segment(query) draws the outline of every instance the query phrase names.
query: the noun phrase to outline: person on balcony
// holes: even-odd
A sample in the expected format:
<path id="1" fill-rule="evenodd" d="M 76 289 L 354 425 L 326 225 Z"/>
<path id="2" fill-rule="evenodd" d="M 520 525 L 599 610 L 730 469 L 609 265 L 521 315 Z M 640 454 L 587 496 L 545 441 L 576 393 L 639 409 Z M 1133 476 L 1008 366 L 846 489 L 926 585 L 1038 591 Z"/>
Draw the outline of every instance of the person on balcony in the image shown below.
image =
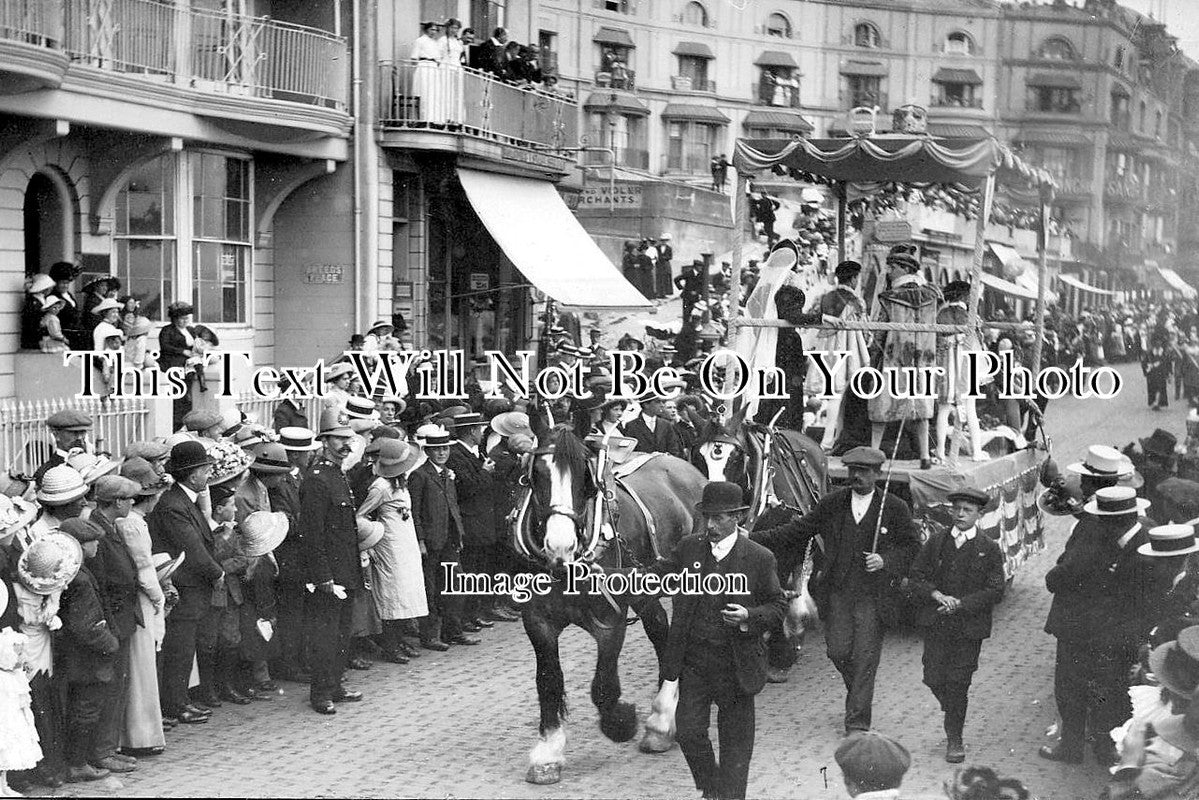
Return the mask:
<path id="1" fill-rule="evenodd" d="M 477 59 L 469 66 L 498 76 L 501 72 L 504 64 L 504 58 L 505 48 L 508 42 L 508 34 L 505 28 L 497 27 L 494 31 L 492 37 L 472 50 Z"/>
<path id="2" fill-rule="evenodd" d="M 26 282 L 26 291 L 22 313 L 21 348 L 33 350 L 39 348 L 42 335 L 41 323 L 47 305 L 44 301 L 55 287 L 55 282 L 47 274 L 39 273 L 28 278 Z M 60 331 L 59 337 L 65 343 Z"/>
<path id="3" fill-rule="evenodd" d="M 91 331 L 81 327 L 81 305 L 72 291 L 72 284 L 79 272 L 78 267 L 66 261 L 53 264 L 49 271 L 50 278 L 55 281 L 55 287 L 51 295 L 62 298 L 64 304 L 58 315 L 62 330 L 72 350 L 87 350 L 91 343 Z"/>
<path id="4" fill-rule="evenodd" d="M 440 125 L 446 123 L 448 116 L 448 93 L 441 78 L 442 72 L 440 68 L 443 62 L 442 24 L 432 21 L 421 22 L 421 34 L 413 43 L 410 58 L 415 62 L 413 74 L 413 93 L 420 100 L 418 119 L 423 122 Z"/>

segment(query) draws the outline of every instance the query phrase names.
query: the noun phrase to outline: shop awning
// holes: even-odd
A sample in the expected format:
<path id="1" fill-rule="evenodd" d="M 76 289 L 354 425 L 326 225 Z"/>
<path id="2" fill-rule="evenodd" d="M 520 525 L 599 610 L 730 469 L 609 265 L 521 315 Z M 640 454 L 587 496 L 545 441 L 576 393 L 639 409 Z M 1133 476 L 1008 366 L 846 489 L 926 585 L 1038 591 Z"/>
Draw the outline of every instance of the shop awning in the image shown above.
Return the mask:
<path id="1" fill-rule="evenodd" d="M 585 110 L 610 111 L 620 114 L 648 116 L 650 111 L 647 105 L 640 99 L 633 95 L 618 91 L 609 91 L 600 90 L 592 93 L 588 96 L 583 105 Z"/>
<path id="2" fill-rule="evenodd" d="M 1058 279 L 1067 285 L 1085 292 L 1098 295 L 1109 296 L 1115 293 L 1109 291 L 1100 289 L 1085 283 L 1071 275 L 1061 274 Z"/>
<path id="3" fill-rule="evenodd" d="M 593 37 L 594 42 L 602 44 L 607 44 L 622 47 L 635 48 L 635 45 L 630 35 L 627 31 L 619 29 L 607 27 L 600 27 Z"/>
<path id="4" fill-rule="evenodd" d="M 646 307 L 653 305 L 626 280 L 575 218 L 550 182 L 459 168 L 458 175 L 470 203 L 493 238 L 524 277 L 540 290 L 563 305 L 602 308 Z"/>
<path id="5" fill-rule="evenodd" d="M 1030 269 L 1031 265 L 1013 248 L 999 243 L 988 242 L 988 247 L 1003 266 L 1004 274 L 1010 277 L 1014 277 Z"/>
<path id="6" fill-rule="evenodd" d="M 1037 73 L 1028 78 L 1026 85 L 1034 87 L 1073 89 L 1081 89 L 1081 83 L 1077 76 L 1068 73 L 1051 72 L 1053 73 Z"/>
<path id="7" fill-rule="evenodd" d="M 781 51 L 764 51 L 754 63 L 755 66 L 778 67 L 782 67 L 797 68 L 798 66 L 793 57 L 788 53 Z"/>
<path id="8" fill-rule="evenodd" d="M 1158 267 L 1157 272 L 1170 288 L 1179 293 L 1185 298 L 1189 299 L 1193 298 L 1199 293 L 1176 273 L 1173 269 Z"/>
<path id="9" fill-rule="evenodd" d="M 1035 299 L 1038 292 L 1038 281 L 1036 269 L 1030 269 L 1017 276 L 1014 282 L 1019 286 L 1031 292 Z M 1046 288 L 1045 295 L 1045 303 L 1056 303 L 1058 299 L 1056 292 Z"/>
<path id="10" fill-rule="evenodd" d="M 710 47 L 706 44 L 695 42 L 680 42 L 674 49 L 673 54 L 677 55 L 697 57 L 707 59 L 714 59 L 715 57 Z"/>
<path id="11" fill-rule="evenodd" d="M 1056 145 L 1085 145 L 1089 143 L 1087 135 L 1079 131 L 1061 130 L 1027 130 L 1018 132 L 1014 137 L 1014 141 L 1024 143 L 1038 143 Z"/>
<path id="12" fill-rule="evenodd" d="M 662 119 L 681 119 L 720 124 L 727 124 L 730 120 L 726 115 L 714 107 L 688 104 L 668 104 L 661 113 Z"/>
<path id="13" fill-rule="evenodd" d="M 981 85 L 983 82 L 980 76 L 972 69 L 948 68 L 939 68 L 932 78 L 932 82 L 947 84 L 956 84 Z"/>
<path id="14" fill-rule="evenodd" d="M 1037 297 L 1037 292 L 1024 287 L 987 272 L 981 273 L 981 280 L 985 286 L 1001 293 L 1020 299 L 1036 301 Z"/>
<path id="15" fill-rule="evenodd" d="M 888 66 L 881 62 L 848 60 L 841 65 L 840 74 L 850 75 L 886 77 L 889 73 Z"/>
<path id="16" fill-rule="evenodd" d="M 746 129 L 770 129 L 793 132 L 806 133 L 814 130 L 813 125 L 800 114 L 789 112 L 773 110 L 754 110 L 747 115 L 743 124 Z"/>

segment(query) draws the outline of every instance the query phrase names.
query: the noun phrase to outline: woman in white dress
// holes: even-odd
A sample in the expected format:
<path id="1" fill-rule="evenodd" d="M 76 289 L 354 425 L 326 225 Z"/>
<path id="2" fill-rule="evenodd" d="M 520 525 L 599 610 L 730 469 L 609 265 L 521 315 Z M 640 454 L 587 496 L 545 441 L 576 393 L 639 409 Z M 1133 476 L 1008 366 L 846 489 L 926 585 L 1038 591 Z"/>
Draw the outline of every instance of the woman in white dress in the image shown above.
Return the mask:
<path id="1" fill-rule="evenodd" d="M 138 571 L 139 594 L 143 623 L 135 629 L 130 641 L 129 689 L 127 695 L 124 727 L 121 734 L 122 751 L 144 754 L 162 752 L 165 746 L 163 719 L 160 707 L 156 662 L 157 654 L 165 633 L 164 595 L 152 558 L 151 536 L 145 519 L 170 481 L 159 475 L 147 461 L 139 457 L 126 459 L 120 474 L 143 487 L 128 516 L 117 520 L 116 525 L 124 539 Z"/>
<path id="2" fill-rule="evenodd" d="M 466 64 L 466 45 L 460 36 L 462 28 L 461 22 L 455 18 L 448 18 L 445 23 L 445 36 L 439 41 L 442 51 L 441 69 L 445 72 L 444 81 L 448 94 L 446 106 L 450 115 L 449 122 L 457 124 L 464 124 L 464 73 L 463 68 Z"/>
<path id="3" fill-rule="evenodd" d="M 419 99 L 420 107 L 418 120 L 433 124 L 445 124 L 449 116 L 448 95 L 445 80 L 447 74 L 441 68 L 443 56 L 443 46 L 440 40 L 442 36 L 442 24 L 435 22 L 427 21 L 421 23 L 421 34 L 413 44 L 410 58 L 415 62 L 413 70 L 413 94 Z"/>
<path id="4" fill-rule="evenodd" d="M 379 617 L 383 623 L 383 646 L 390 661 L 402 663 L 420 654 L 402 636 L 402 621 L 427 616 L 428 612 L 422 567 L 422 560 L 411 510 L 411 501 L 406 481 L 407 474 L 420 463 L 422 453 L 415 447 L 396 438 L 381 441 L 378 458 L 373 468 L 376 477 L 357 513 L 359 518 L 383 523 L 384 535 L 370 550 L 372 598 Z"/>

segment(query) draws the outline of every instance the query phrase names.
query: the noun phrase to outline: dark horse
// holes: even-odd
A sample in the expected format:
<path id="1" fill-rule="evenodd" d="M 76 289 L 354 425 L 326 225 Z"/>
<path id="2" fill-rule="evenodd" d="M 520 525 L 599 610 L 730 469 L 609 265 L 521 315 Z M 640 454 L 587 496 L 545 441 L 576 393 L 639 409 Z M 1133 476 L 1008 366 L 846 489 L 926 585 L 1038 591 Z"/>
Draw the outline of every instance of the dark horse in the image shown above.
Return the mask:
<path id="1" fill-rule="evenodd" d="M 744 421 L 746 407 L 742 406 L 727 422 L 710 422 L 702 429 L 692 453 L 692 462 L 711 480 L 728 480 L 741 486 L 750 505 L 745 526 L 751 530 L 767 528 L 784 523 L 795 515 L 808 512 L 827 488 L 827 458 L 819 444 L 800 432 Z M 779 580 L 794 593 L 784 629 L 773 633 L 768 644 L 771 668 L 784 670 L 791 666 L 807 622 L 815 617 L 815 607 L 807 593 L 803 573 L 805 558 L 803 553 L 779 558 Z"/>
<path id="2" fill-rule="evenodd" d="M 531 752 L 527 781 L 544 784 L 558 782 L 564 757 L 567 708 L 558 639 L 567 626 L 578 625 L 596 639 L 598 654 L 590 696 L 599 713 L 601 731 L 614 742 L 630 741 L 637 733 L 638 723 L 635 705 L 622 701 L 618 665 L 626 631 L 629 596 L 582 586 L 578 594 L 566 595 L 566 572 L 612 571 L 651 564 L 692 530 L 705 478 L 688 462 L 665 454 L 637 455 L 621 466 L 608 461 L 609 446 L 597 441 L 595 453 L 567 427 L 558 427 L 538 436 L 546 444 L 531 456 L 525 486 L 512 519 L 515 548 L 553 577 L 551 592 L 533 596 L 522 612 L 524 625 L 536 656 L 536 681 L 540 710 L 540 740 Z M 662 664 L 668 630 L 667 614 L 655 598 L 638 600 L 635 607 Z M 672 746 L 673 708 L 668 715 L 656 714 L 647 720 L 642 750 L 660 752 Z"/>

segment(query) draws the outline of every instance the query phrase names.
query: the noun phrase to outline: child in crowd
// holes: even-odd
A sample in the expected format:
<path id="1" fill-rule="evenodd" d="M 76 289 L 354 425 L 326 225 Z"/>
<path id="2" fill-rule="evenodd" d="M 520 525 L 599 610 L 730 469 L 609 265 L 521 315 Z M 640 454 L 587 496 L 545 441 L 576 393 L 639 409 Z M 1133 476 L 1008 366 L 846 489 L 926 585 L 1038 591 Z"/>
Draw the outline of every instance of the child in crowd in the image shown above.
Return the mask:
<path id="1" fill-rule="evenodd" d="M 42 334 L 40 341 L 40 349 L 46 353 L 58 353 L 66 351 L 69 347 L 68 341 L 63 332 L 58 315 L 66 303 L 62 298 L 55 295 L 47 295 L 41 299 L 42 309 L 42 315 L 39 327 Z"/>
<path id="2" fill-rule="evenodd" d="M 43 757 L 32 711 L 30 686 L 23 667 L 25 635 L 10 627 L 0 628 L 0 730 L 4 731 L 0 738 L 0 796 L 18 796 L 7 784 L 7 772 L 11 770 L 28 770 L 34 768 Z M 15 603 L 5 583 L 0 582 L 0 617 L 5 614 L 9 605 Z"/>
<path id="3" fill-rule="evenodd" d="M 187 359 L 185 366 L 192 368 L 200 392 L 208 392 L 205 373 L 205 354 L 219 346 L 219 339 L 212 330 L 202 325 L 196 325 L 193 329 L 194 340 L 192 348 L 194 355 Z"/>

